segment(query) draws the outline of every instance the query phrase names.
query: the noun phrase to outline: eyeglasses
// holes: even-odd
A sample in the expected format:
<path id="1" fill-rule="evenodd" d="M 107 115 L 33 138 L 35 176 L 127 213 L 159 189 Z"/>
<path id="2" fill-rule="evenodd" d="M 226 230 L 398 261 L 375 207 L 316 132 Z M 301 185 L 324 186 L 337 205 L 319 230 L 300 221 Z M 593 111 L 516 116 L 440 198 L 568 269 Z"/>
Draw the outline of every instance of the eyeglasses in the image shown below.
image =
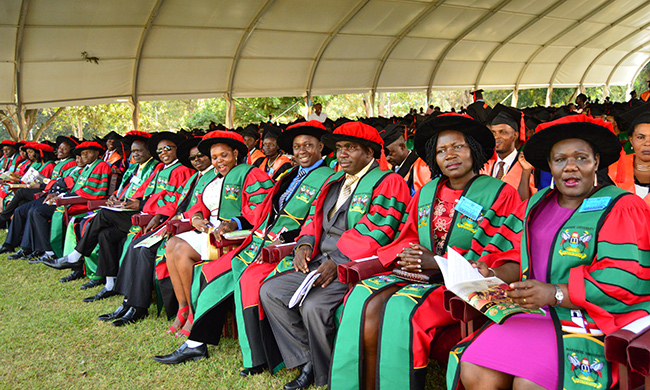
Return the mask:
<path id="1" fill-rule="evenodd" d="M 189 156 L 189 161 L 191 162 L 198 158 L 204 157 L 204 154 L 200 153 L 197 153 L 197 154 L 193 156 Z"/>
<path id="2" fill-rule="evenodd" d="M 158 154 L 162 154 L 164 152 L 162 151 L 168 152 L 172 150 L 172 149 L 176 147 L 177 146 L 175 146 L 166 145 L 161 148 L 156 149 L 156 153 Z"/>

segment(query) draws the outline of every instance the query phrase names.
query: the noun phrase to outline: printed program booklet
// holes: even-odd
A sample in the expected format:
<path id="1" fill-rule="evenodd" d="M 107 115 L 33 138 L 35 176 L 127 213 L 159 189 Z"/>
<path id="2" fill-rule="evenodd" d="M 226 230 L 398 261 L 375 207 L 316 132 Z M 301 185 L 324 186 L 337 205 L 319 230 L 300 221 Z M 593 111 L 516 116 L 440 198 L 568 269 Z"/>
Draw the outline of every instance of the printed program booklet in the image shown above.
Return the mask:
<path id="1" fill-rule="evenodd" d="M 514 302 L 505 294 L 510 288 L 505 282 L 496 277 L 483 277 L 477 269 L 472 267 L 470 262 L 449 246 L 446 258 L 435 256 L 437 262 L 443 275 L 446 288 L 468 303 L 497 324 L 501 324 L 511 315 L 519 313 L 528 313 L 545 315 L 547 313 L 542 309 L 525 309 Z"/>

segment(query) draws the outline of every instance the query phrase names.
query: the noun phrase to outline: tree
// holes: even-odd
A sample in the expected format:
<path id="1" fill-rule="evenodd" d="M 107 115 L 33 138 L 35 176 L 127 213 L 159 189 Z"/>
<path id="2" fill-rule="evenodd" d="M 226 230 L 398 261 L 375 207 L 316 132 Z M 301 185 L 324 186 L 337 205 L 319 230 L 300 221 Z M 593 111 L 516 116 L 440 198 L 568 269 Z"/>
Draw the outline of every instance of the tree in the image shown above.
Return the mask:
<path id="1" fill-rule="evenodd" d="M 16 141 L 29 139 L 30 133 L 36 141 L 41 135 L 55 120 L 65 110 L 64 106 L 57 109 L 36 129 L 41 109 L 27 109 L 23 107 L 20 110 L 7 105 L 4 110 L 0 110 L 0 121 L 11 138 Z"/>

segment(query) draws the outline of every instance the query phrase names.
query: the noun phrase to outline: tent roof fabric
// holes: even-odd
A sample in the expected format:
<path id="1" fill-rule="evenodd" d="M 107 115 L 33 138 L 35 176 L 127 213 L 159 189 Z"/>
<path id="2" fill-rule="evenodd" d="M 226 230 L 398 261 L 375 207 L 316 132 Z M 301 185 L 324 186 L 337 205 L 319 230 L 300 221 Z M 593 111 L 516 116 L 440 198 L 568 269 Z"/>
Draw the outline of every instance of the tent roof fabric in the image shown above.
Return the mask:
<path id="1" fill-rule="evenodd" d="M 431 0 L 248 0 L 226 1 L 204 0 L 5 0 L 0 3 L 0 104 L 22 103 L 29 107 L 109 103 L 117 101 L 175 99 L 210 97 L 291 96 L 392 91 L 430 91 L 434 89 L 570 87 L 578 86 L 625 85 L 631 82 L 650 57 L 650 2 L 637 0 Z M 87 62 L 80 54 L 85 51 L 99 63 Z"/>

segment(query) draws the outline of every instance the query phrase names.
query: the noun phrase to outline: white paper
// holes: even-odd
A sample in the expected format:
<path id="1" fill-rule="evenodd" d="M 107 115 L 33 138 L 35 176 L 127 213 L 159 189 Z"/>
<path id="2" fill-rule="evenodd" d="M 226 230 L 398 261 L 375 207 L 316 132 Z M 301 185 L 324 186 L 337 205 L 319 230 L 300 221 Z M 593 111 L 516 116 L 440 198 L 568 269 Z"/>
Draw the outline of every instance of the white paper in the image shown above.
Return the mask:
<path id="1" fill-rule="evenodd" d="M 296 304 L 300 303 L 300 306 L 302 306 L 302 302 L 313 286 L 314 281 L 320 276 L 320 273 L 315 270 L 308 274 L 296 291 L 292 297 L 289 303 L 289 309 L 293 308 Z"/>
<path id="2" fill-rule="evenodd" d="M 358 263 L 373 260 L 378 259 L 378 256 L 375 255 L 375 256 L 366 257 L 366 258 L 357 259 L 353 260 L 353 261 Z"/>
<path id="3" fill-rule="evenodd" d="M 638 319 L 629 324 L 622 328 L 622 329 L 630 331 L 634 333 L 638 334 L 645 329 L 649 327 L 650 327 L 650 315 Z"/>
<path id="4" fill-rule="evenodd" d="M 100 206 L 100 208 L 106 209 L 108 210 L 120 212 L 131 211 L 139 211 L 137 210 L 130 209 L 124 208 L 115 207 L 107 206 Z"/>
<path id="5" fill-rule="evenodd" d="M 451 290 L 451 287 L 461 283 L 486 279 L 481 274 L 477 268 L 472 267 L 471 263 L 456 251 L 449 246 L 446 259 L 437 255 L 435 258 L 443 275 L 445 286 Z"/>

